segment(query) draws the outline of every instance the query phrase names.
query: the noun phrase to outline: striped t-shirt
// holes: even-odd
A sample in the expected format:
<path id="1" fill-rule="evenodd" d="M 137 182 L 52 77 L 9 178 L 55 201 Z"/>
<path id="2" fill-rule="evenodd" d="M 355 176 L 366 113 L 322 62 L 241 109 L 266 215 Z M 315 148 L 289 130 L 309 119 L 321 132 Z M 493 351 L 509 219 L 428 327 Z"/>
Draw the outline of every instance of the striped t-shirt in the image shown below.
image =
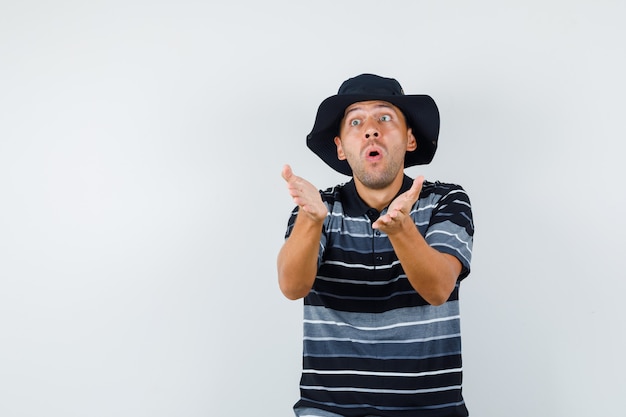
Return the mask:
<path id="1" fill-rule="evenodd" d="M 359 198 L 353 180 L 320 193 L 330 212 L 324 223 L 319 249 L 318 272 L 312 289 L 304 300 L 303 349 L 303 367 L 300 385 L 301 399 L 293 406 L 298 416 L 326 416 L 435 417 L 468 415 L 462 395 L 462 369 L 460 323 L 458 298 L 459 282 L 469 274 L 474 229 L 469 198 L 460 185 L 425 182 L 420 195 L 410 214 L 422 235 L 433 249 L 456 256 L 464 266 L 449 301 L 440 306 L 431 306 L 415 291 L 409 282 L 386 234 L 370 227 L 380 213 L 369 207 Z M 413 180 L 405 175 L 400 194 L 410 188 Z M 290 235 L 297 213 L 296 207 L 289 221 L 286 237 Z"/>

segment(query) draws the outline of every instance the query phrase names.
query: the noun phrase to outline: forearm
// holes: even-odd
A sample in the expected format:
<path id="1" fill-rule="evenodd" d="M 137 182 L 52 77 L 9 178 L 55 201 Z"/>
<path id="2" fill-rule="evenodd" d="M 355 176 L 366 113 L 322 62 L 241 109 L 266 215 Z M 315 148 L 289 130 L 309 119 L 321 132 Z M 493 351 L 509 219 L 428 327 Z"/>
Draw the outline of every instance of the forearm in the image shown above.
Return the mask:
<path id="1" fill-rule="evenodd" d="M 407 223 L 403 224 L 402 231 L 389 236 L 391 242 L 410 283 L 417 292 L 429 303 L 433 305 L 441 305 L 447 300 L 454 289 L 458 277 L 461 271 L 461 264 L 454 256 L 440 252 L 428 245 L 413 222 L 407 219 Z"/>
<path id="2" fill-rule="evenodd" d="M 296 220 L 291 234 L 282 247 L 278 255 L 277 263 L 279 286 L 283 294 L 288 298 L 293 300 L 301 298 L 307 295 L 312 288 L 317 272 L 317 266 L 320 240 L 323 222 L 314 221 L 308 216 L 301 212 Z"/>

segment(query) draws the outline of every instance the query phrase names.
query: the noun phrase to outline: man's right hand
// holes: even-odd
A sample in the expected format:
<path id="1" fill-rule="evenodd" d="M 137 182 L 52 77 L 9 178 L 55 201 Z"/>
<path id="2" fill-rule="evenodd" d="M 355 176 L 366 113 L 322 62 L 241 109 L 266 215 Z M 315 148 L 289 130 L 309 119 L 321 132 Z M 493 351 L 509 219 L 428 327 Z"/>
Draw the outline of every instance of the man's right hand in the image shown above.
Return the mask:
<path id="1" fill-rule="evenodd" d="M 318 189 L 312 184 L 306 180 L 300 177 L 295 175 L 289 165 L 285 165 L 282 170 L 281 174 L 287 183 L 288 190 L 295 204 L 299 206 L 300 210 L 307 214 L 311 220 L 322 223 L 324 221 L 328 213 L 327 207 L 322 200 Z"/>

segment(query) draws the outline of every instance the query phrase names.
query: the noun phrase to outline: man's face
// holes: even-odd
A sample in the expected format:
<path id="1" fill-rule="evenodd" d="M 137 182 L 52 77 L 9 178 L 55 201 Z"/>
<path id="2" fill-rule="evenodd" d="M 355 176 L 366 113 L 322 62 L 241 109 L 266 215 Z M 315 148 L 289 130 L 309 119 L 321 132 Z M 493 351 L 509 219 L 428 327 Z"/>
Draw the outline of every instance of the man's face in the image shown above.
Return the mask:
<path id="1" fill-rule="evenodd" d="M 416 150 L 417 145 L 411 129 L 407 127 L 404 115 L 398 108 L 388 102 L 380 101 L 368 101 L 355 103 L 346 108 L 340 127 L 339 135 L 335 139 L 339 160 L 347 160 L 353 172 L 353 176 L 367 187 L 374 189 L 382 189 L 391 184 L 397 177 L 403 173 L 405 152 Z"/>

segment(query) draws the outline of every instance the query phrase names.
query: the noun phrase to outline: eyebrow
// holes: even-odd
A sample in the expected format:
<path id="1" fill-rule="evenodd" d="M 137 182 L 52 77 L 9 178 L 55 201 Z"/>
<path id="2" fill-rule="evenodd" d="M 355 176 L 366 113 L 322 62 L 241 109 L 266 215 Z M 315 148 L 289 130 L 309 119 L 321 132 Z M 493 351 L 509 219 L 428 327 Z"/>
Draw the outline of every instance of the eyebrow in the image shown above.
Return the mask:
<path id="1" fill-rule="evenodd" d="M 384 103 L 380 103 L 375 106 L 375 108 L 387 108 L 393 110 L 394 110 L 393 106 L 389 104 Z M 362 110 L 362 108 L 358 106 L 356 107 L 354 107 L 349 110 L 346 111 L 344 115 L 344 118 L 348 116 L 348 114 L 354 111 L 361 110 Z"/>

